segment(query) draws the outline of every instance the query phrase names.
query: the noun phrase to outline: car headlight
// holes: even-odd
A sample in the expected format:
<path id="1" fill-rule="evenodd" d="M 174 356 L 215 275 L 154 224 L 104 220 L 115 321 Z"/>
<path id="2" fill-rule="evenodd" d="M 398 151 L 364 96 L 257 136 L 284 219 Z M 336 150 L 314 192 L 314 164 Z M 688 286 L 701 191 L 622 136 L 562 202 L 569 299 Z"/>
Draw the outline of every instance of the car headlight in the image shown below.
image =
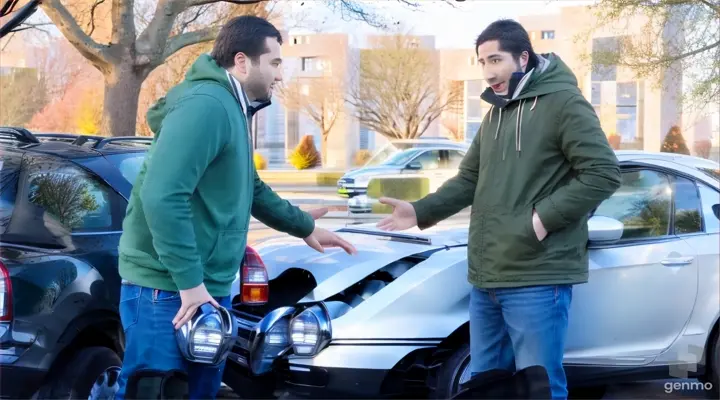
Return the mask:
<path id="1" fill-rule="evenodd" d="M 304 310 L 295 316 L 290 322 L 290 341 L 295 355 L 300 356 L 310 357 L 314 356 L 328 344 L 331 337 L 331 330 L 330 319 L 327 311 L 320 303 Z"/>
<path id="2" fill-rule="evenodd" d="M 272 311 L 262 319 L 256 328 L 251 340 L 250 359 L 250 367 L 255 374 L 261 374 L 271 371 L 274 360 L 283 354 L 290 348 L 289 337 L 289 322 L 295 309 L 291 307 L 282 307 Z"/>
<path id="3" fill-rule="evenodd" d="M 217 365 L 226 358 L 237 337 L 237 326 L 235 320 L 224 307 L 217 308 L 207 303 L 201 306 L 191 320 L 176 331 L 176 338 L 181 352 L 186 359 L 192 362 Z"/>

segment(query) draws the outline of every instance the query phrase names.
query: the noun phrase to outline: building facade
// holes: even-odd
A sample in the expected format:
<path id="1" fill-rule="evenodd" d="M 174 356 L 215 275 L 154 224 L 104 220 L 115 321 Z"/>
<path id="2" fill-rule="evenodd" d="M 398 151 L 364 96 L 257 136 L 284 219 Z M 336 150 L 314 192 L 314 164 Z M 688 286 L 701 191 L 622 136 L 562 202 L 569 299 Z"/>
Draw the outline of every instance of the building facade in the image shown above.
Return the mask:
<path id="1" fill-rule="evenodd" d="M 518 21 L 527 29 L 536 53 L 555 53 L 573 70 L 582 92 L 595 109 L 606 135 L 619 135 L 621 149 L 659 151 L 666 134 L 675 125 L 680 127 L 692 152 L 696 141 L 710 140 L 712 144 L 711 158 L 717 159 L 720 133 L 720 105 L 708 105 L 706 110 L 682 110 L 681 99 L 683 82 L 681 74 L 666 73 L 660 83 L 655 79 L 637 79 L 631 69 L 619 67 L 591 68 L 589 58 L 595 50 L 617 48 L 625 37 L 642 34 L 646 21 L 642 16 L 590 31 L 596 22 L 592 11 L 586 7 L 566 7 L 556 14 L 519 17 Z M 489 106 L 479 98 L 486 86 L 474 49 L 436 49 L 433 37 L 418 37 L 418 45 L 436 51 L 440 85 L 452 86 L 463 93 L 461 104 L 445 111 L 423 136 L 444 136 L 469 142 L 474 138 Z M 298 36 L 289 36 L 283 49 L 286 66 L 286 80 L 296 77 L 319 77 L 330 71 L 349 85 L 356 84 L 360 49 L 351 47 L 345 34 L 317 34 Z M 270 165 L 284 165 L 285 156 L 297 145 L 300 136 L 312 134 L 320 144 L 316 125 L 300 111 L 287 109 L 280 102 L 267 109 L 259 119 L 264 134 L 258 142 L 259 151 L 270 154 Z M 354 152 L 365 149 L 372 151 L 386 143 L 386 139 L 357 123 L 352 116 L 352 110 L 346 108 L 341 123 L 336 124 L 329 138 L 326 167 L 343 169 L 351 166 Z M 682 33 L 673 26 L 665 26 L 663 32 L 666 39 Z M 369 37 L 367 41 L 371 49 L 377 37 Z"/>

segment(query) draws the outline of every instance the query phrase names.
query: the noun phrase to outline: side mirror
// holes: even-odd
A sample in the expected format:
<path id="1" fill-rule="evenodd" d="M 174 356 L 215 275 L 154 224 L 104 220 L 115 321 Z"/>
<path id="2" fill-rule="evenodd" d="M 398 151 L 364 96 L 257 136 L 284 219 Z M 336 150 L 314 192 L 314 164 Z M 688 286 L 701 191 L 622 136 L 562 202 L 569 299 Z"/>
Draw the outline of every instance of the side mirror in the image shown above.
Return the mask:
<path id="1" fill-rule="evenodd" d="M 624 231 L 624 224 L 616 219 L 600 216 L 593 216 L 588 220 L 589 242 L 592 244 L 608 244 L 613 243 L 621 239 Z"/>
<path id="2" fill-rule="evenodd" d="M 407 164 L 405 168 L 405 169 L 412 170 L 421 170 L 422 168 L 422 164 L 419 162 L 412 162 L 408 164 Z"/>

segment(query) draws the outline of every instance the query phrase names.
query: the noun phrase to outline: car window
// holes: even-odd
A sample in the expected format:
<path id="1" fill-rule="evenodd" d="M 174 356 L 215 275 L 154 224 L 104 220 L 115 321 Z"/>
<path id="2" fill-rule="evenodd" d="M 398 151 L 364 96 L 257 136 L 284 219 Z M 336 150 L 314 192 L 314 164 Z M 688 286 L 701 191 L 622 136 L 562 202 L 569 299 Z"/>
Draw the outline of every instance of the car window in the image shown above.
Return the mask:
<path id="1" fill-rule="evenodd" d="M 716 190 L 704 184 L 699 184 L 699 189 L 702 205 L 702 213 L 704 217 L 705 231 L 707 233 L 716 233 L 720 232 L 720 219 L 715 214 L 712 207 L 717 204 L 720 204 L 720 193 Z"/>
<path id="2" fill-rule="evenodd" d="M 133 186 L 144 163 L 145 157 L 147 153 L 124 153 L 120 154 L 114 154 L 105 157 L 115 166 L 116 166 L 125 179 Z"/>
<path id="3" fill-rule="evenodd" d="M 415 162 L 419 162 L 422 166 L 422 170 L 429 170 L 436 169 L 440 168 L 441 164 L 441 158 L 439 150 L 433 150 L 431 151 L 426 151 L 421 154 L 416 158 L 411 161 Z"/>
<path id="4" fill-rule="evenodd" d="M 682 177 L 675 177 L 675 201 L 674 230 L 675 234 L 688 234 L 702 232 L 703 229 L 700 198 L 696 184 L 694 182 Z"/>
<path id="5" fill-rule="evenodd" d="M 17 194 L 17 185 L 21 167 L 22 155 L 13 152 L 3 151 L 0 154 L 0 234 L 4 233 L 10 222 L 14 209 L 15 201 Z"/>
<path id="6" fill-rule="evenodd" d="M 636 239 L 648 239 L 669 235 L 672 192 L 668 177 L 664 174 L 649 170 L 623 171 L 621 187 L 597 208 L 595 215 L 608 217 L 616 219 L 624 223 L 623 240 Z"/>
<path id="7" fill-rule="evenodd" d="M 112 189 L 82 169 L 74 165 L 57 162 L 50 162 L 37 168 L 28 175 L 28 198 L 29 202 L 43 209 L 45 216 L 53 219 L 73 232 L 86 232 L 111 230 L 113 226 L 111 199 Z"/>
<path id="8" fill-rule="evenodd" d="M 449 150 L 448 153 L 448 163 L 447 168 L 450 169 L 458 169 L 465 155 L 461 152 L 456 150 Z"/>
<path id="9" fill-rule="evenodd" d="M 398 152 L 389 157 L 386 161 L 382 162 L 381 166 L 382 165 L 404 167 L 419 151 L 412 149 L 409 150 Z"/>

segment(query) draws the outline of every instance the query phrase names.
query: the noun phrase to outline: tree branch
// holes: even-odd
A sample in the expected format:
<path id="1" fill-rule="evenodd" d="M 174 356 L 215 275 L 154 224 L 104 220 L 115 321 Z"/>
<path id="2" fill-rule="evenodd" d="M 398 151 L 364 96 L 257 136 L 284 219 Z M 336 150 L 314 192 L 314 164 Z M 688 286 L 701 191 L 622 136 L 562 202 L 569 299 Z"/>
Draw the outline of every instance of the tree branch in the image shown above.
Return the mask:
<path id="1" fill-rule="evenodd" d="M 216 26 L 214 27 L 208 27 L 195 31 L 183 33 L 172 37 L 168 39 L 160 62 L 163 62 L 173 54 L 183 48 L 196 44 L 214 40 L 219 32 L 220 28 Z"/>
<path id="2" fill-rule="evenodd" d="M 97 7 L 105 2 L 105 0 L 96 0 L 94 4 L 91 6 L 90 15 L 90 19 L 89 26 L 90 30 L 88 34 L 90 36 L 93 34 L 96 27 L 95 24 L 95 14 Z"/>
<path id="3" fill-rule="evenodd" d="M 120 44 L 130 45 L 135 41 L 136 35 L 134 16 L 134 0 L 113 0 L 112 2 L 111 17 L 113 30 L 112 31 L 112 38 L 111 40 L 113 44 L 122 43 Z"/>
<path id="4" fill-rule="evenodd" d="M 65 8 L 59 0 L 47 0 L 41 3 L 41 8 L 67 39 L 83 56 L 100 69 L 106 68 L 110 63 L 107 51 L 108 47 L 98 44 L 83 31 L 69 11 Z"/>

